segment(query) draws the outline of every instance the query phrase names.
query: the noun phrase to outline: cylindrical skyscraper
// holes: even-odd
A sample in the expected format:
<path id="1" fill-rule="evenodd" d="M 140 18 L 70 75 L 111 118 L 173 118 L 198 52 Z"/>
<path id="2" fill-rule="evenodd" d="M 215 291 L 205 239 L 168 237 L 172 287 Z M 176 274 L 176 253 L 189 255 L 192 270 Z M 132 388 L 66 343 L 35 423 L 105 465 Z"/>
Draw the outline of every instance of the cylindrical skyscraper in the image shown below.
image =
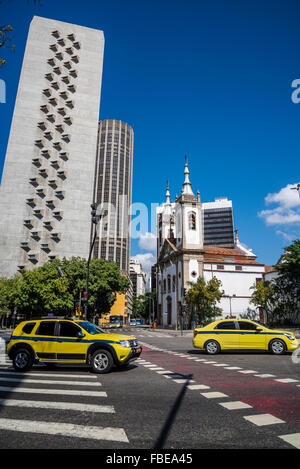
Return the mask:
<path id="1" fill-rule="evenodd" d="M 115 261 L 123 272 L 129 272 L 130 247 L 130 208 L 132 200 L 132 175 L 133 153 L 133 143 L 134 135 L 132 127 L 126 123 L 118 120 L 109 119 L 99 122 L 98 144 L 95 177 L 94 200 L 103 207 L 104 215 L 101 221 L 99 229 L 99 236 L 97 237 L 94 249 L 94 257 Z"/>

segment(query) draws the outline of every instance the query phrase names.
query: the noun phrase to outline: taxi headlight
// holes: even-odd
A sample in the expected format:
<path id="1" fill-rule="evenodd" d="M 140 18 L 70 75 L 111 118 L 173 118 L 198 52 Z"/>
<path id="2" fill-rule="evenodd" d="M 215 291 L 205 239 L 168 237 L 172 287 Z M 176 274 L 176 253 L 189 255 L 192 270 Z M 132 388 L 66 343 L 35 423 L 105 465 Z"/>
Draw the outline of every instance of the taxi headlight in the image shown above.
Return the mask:
<path id="1" fill-rule="evenodd" d="M 294 340 L 294 336 L 290 334 L 286 333 L 287 334 L 283 334 L 290 340 Z"/>
<path id="2" fill-rule="evenodd" d="M 129 348 L 130 346 L 130 342 L 127 340 L 124 340 L 120 341 L 120 344 L 121 346 Z"/>

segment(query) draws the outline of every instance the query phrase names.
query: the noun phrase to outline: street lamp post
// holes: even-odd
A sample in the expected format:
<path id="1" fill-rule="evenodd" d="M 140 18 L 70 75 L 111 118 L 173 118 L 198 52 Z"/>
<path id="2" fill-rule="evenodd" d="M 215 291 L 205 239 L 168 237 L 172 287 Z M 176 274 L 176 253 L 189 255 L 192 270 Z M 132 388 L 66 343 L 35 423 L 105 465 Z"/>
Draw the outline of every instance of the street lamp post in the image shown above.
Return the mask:
<path id="1" fill-rule="evenodd" d="M 291 187 L 291 190 L 297 190 L 298 192 L 299 198 L 300 196 L 300 183 L 299 183 L 295 186 L 297 187 Z"/>
<path id="2" fill-rule="evenodd" d="M 87 320 L 89 319 L 88 314 L 88 310 L 89 288 L 89 281 L 90 263 L 93 250 L 96 238 L 98 233 L 97 226 L 103 214 L 101 211 L 99 214 L 98 209 L 99 205 L 95 203 L 94 203 L 90 205 L 92 210 L 91 213 L 91 218 L 92 224 L 96 225 L 94 232 L 93 238 L 90 249 L 88 260 L 87 262 L 86 281 L 85 302 L 85 317 Z"/>

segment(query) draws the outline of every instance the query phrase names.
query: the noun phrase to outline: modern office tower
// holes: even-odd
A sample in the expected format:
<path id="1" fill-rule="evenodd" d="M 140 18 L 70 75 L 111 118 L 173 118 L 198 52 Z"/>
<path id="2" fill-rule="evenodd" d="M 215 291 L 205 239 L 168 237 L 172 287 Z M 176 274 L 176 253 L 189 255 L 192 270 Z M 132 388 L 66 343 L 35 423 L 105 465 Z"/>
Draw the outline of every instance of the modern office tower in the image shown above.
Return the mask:
<path id="1" fill-rule="evenodd" d="M 104 216 L 100 222 L 99 227 L 99 235 L 96 239 L 94 250 L 94 257 L 114 261 L 119 265 L 121 271 L 129 273 L 130 245 L 130 216 L 129 212 L 132 199 L 132 175 L 133 153 L 133 142 L 134 136 L 132 127 L 126 123 L 118 120 L 107 119 L 99 122 L 98 146 L 95 177 L 94 200 L 104 209 Z"/>
<path id="2" fill-rule="evenodd" d="M 30 25 L 8 144 L 0 192 L 0 276 L 9 276 L 24 268 L 28 269 L 42 264 L 49 259 L 75 256 L 88 257 L 90 245 L 90 205 L 93 200 L 93 185 L 97 144 L 104 44 L 104 36 L 102 31 L 76 25 L 35 16 Z"/>
<path id="3" fill-rule="evenodd" d="M 213 202 L 202 203 L 203 217 L 204 241 L 204 245 L 207 246 L 212 245 L 226 247 L 234 247 L 235 242 L 234 237 L 233 211 L 232 206 L 232 202 L 225 197 L 223 198 L 218 198 Z"/>
<path id="4" fill-rule="evenodd" d="M 134 297 L 138 297 L 141 295 L 145 295 L 146 285 L 146 275 L 142 270 L 142 266 L 139 260 L 131 257 L 130 262 L 130 274 L 129 272 L 131 283 L 132 281 L 133 295 Z"/>

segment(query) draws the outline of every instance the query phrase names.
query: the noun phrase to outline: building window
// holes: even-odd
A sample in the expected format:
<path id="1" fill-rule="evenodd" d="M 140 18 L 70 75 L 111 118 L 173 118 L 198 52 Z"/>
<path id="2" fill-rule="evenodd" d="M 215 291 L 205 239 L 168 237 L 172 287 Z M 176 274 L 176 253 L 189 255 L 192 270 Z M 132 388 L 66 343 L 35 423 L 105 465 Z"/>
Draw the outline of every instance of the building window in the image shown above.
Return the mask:
<path id="1" fill-rule="evenodd" d="M 190 231 L 191 230 L 196 230 L 196 213 L 194 212 L 189 212 L 188 217 L 188 222 Z"/>
<path id="2" fill-rule="evenodd" d="M 172 291 L 175 292 L 175 285 L 176 279 L 174 275 L 172 278 Z"/>
<path id="3" fill-rule="evenodd" d="M 243 269 L 243 267 L 241 266 L 236 265 L 235 268 L 236 271 L 242 271 Z"/>
<path id="4" fill-rule="evenodd" d="M 224 265 L 217 265 L 217 270 L 224 270 Z"/>
<path id="5" fill-rule="evenodd" d="M 171 292 L 171 277 L 169 274 L 167 279 L 168 283 L 168 292 Z"/>

